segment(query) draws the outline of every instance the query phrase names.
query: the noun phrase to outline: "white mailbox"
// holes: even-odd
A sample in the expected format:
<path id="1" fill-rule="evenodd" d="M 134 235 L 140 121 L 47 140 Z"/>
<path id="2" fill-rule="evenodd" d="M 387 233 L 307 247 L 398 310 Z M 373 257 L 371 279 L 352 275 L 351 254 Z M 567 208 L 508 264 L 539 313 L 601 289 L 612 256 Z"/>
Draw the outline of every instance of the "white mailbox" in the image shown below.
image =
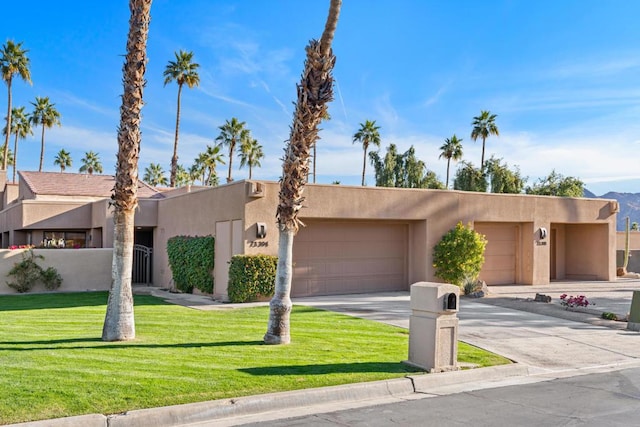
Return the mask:
<path id="1" fill-rule="evenodd" d="M 430 372 L 438 372 L 454 370 L 458 369 L 457 360 L 458 322 L 457 314 L 459 305 L 459 287 L 454 285 L 440 283 L 420 282 L 411 286 L 410 307 L 411 307 L 409 349 L 409 358 L 408 363 Z"/>

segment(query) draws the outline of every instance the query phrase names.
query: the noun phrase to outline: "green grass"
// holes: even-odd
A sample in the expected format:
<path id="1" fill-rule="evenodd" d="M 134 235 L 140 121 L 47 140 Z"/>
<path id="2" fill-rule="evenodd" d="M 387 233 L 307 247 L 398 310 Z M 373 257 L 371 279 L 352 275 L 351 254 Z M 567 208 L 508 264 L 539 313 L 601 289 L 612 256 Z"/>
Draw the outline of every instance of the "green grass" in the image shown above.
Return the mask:
<path id="1" fill-rule="evenodd" d="M 401 362 L 407 358 L 408 330 L 307 307 L 294 307 L 292 315 L 292 344 L 285 346 L 268 346 L 261 343 L 268 317 L 268 307 L 200 311 L 169 304 L 150 296 L 135 296 L 136 339 L 130 342 L 116 343 L 101 342 L 100 336 L 106 308 L 107 293 L 80 293 L 8 296 L 0 296 L 0 424 L 93 413 L 111 414 L 133 409 L 186 403 L 271 392 L 401 377 L 412 370 Z M 462 344 L 459 348 L 459 360 L 483 366 L 509 362 L 481 350 Z"/>

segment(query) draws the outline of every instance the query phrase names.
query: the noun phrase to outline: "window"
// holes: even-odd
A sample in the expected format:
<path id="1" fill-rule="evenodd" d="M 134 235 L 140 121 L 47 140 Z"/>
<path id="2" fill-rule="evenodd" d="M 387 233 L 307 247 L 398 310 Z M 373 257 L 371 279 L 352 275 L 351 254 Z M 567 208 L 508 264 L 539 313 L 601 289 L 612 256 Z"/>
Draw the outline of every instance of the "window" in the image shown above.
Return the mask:
<path id="1" fill-rule="evenodd" d="M 44 238 L 42 244 L 45 248 L 86 248 L 86 232 L 82 231 L 44 231 Z"/>

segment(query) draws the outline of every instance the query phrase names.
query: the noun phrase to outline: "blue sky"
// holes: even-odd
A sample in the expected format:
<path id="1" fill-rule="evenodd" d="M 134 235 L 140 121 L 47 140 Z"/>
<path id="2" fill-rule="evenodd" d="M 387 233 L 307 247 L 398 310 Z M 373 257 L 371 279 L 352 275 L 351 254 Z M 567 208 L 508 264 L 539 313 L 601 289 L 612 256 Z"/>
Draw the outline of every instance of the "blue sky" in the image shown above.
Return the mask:
<path id="1" fill-rule="evenodd" d="M 472 0 L 345 0 L 334 41 L 336 98 L 329 108 L 333 120 L 324 123 L 318 148 L 318 183 L 360 184 L 362 147 L 352 144 L 352 136 L 364 120 L 376 120 L 381 127 L 382 149 L 393 142 L 403 151 L 414 145 L 417 155 L 445 181 L 446 161 L 438 158 L 443 141 L 454 134 L 463 139 L 464 159 L 479 164 L 481 143 L 470 140 L 471 121 L 482 109 L 496 113 L 500 136 L 487 139 L 487 157 L 494 155 L 519 168 L 531 183 L 553 170 L 582 179 L 596 195 L 610 190 L 640 193 L 640 168 L 636 153 L 640 146 L 640 65 L 640 2 L 616 0 L 566 0 L 560 1 Z M 224 120 L 236 117 L 244 122 L 264 148 L 266 156 L 253 178 L 277 180 L 281 172 L 281 156 L 291 121 L 295 89 L 303 65 L 305 44 L 322 33 L 329 0 L 228 1 L 206 0 L 155 0 L 152 6 L 140 171 L 154 161 L 169 171 L 175 121 L 177 85 L 163 86 L 162 71 L 178 49 L 191 50 L 200 66 L 201 87 L 183 91 L 178 162 L 186 166 L 215 139 Z M 62 115 L 62 126 L 46 132 L 45 170 L 57 171 L 52 161 L 61 147 L 71 152 L 76 172 L 86 150 L 99 152 L 106 173 L 114 173 L 121 87 L 121 71 L 129 19 L 128 1 L 83 2 L 62 0 L 48 4 L 10 2 L 3 6 L 2 44 L 8 39 L 23 41 L 31 61 L 32 87 L 16 79 L 13 86 L 13 106 L 29 105 L 38 96 L 49 96 Z M 40 128 L 19 146 L 18 169 L 38 169 L 40 142 Z M 233 168 L 234 179 L 247 178 L 249 170 Z M 0 92 L 0 112 L 6 108 L 6 85 Z M 374 186 L 372 167 L 368 164 L 367 183 Z M 218 175 L 224 178 L 227 166 L 219 166 Z"/>

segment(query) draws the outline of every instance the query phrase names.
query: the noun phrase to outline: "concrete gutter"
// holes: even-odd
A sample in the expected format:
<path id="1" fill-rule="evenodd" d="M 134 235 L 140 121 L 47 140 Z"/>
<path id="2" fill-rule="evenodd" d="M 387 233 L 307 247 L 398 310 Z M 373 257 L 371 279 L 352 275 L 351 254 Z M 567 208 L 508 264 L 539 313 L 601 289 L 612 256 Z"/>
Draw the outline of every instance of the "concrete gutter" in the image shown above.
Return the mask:
<path id="1" fill-rule="evenodd" d="M 242 417 L 275 411 L 284 411 L 295 408 L 373 401 L 388 398 L 409 398 L 418 393 L 429 393 L 432 388 L 478 382 L 497 381 L 512 377 L 529 375 L 528 367 L 520 364 L 511 364 L 492 367 L 432 374 L 414 375 L 396 379 L 275 393 L 155 408 L 128 411 L 122 414 L 107 415 L 95 414 L 31 422 L 11 425 L 23 427 L 136 427 L 140 426 L 169 427 Z"/>

